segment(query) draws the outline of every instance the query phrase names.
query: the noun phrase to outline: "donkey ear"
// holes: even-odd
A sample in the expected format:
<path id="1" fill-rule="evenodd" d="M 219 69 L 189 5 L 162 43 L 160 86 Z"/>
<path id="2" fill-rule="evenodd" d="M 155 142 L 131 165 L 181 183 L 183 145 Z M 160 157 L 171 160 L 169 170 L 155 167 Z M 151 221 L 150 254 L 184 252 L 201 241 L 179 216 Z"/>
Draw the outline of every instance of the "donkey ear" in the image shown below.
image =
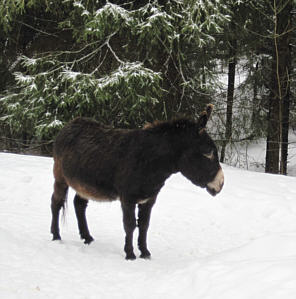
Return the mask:
<path id="1" fill-rule="evenodd" d="M 208 120 L 214 107 L 212 104 L 208 104 L 205 111 L 202 112 L 199 118 L 197 123 L 200 129 L 201 129 L 205 128 Z"/>
<path id="2" fill-rule="evenodd" d="M 214 105 L 212 104 L 208 104 L 206 108 L 206 111 L 208 119 L 209 119 L 212 112 L 214 108 Z"/>

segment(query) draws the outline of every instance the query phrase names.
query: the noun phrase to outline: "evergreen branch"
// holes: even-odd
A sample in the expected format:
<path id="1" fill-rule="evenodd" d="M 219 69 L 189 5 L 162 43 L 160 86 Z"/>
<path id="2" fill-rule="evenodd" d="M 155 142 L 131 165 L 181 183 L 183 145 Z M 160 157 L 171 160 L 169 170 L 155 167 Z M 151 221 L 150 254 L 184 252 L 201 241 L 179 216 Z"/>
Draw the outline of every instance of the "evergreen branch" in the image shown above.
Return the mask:
<path id="1" fill-rule="evenodd" d="M 49 36 L 53 36 L 57 38 L 58 38 L 58 36 L 52 33 L 49 33 L 36 28 L 32 26 L 21 21 L 16 20 L 16 22 L 29 28 L 35 30 L 35 31 Z"/>
<path id="2" fill-rule="evenodd" d="M 100 63 L 90 74 L 93 75 L 98 71 L 103 64 L 107 56 L 108 52 L 107 50 L 103 58 Z"/>
<path id="3" fill-rule="evenodd" d="M 120 64 L 124 64 L 124 62 L 117 56 L 115 52 L 110 45 L 109 41 L 110 40 L 106 41 L 106 44 L 108 48 L 115 58 Z"/>

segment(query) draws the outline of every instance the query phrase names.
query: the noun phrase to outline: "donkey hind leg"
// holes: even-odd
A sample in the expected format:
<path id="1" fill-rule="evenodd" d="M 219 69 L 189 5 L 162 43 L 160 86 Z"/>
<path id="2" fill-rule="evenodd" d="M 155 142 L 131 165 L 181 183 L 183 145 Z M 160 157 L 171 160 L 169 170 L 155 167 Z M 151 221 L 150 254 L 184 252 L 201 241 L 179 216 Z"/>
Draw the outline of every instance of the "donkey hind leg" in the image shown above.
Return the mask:
<path id="1" fill-rule="evenodd" d="M 123 214 L 123 222 L 125 233 L 126 233 L 124 250 L 126 254 L 126 259 L 128 260 L 132 260 L 136 259 L 136 257 L 133 250 L 133 233 L 136 227 L 136 223 L 135 210 L 136 205 L 134 204 L 124 203 L 122 200 L 121 203 Z"/>
<path id="2" fill-rule="evenodd" d="M 64 208 L 65 202 L 67 196 L 68 186 L 67 184 L 63 182 L 59 182 L 55 181 L 54 186 L 54 191 L 52 195 L 51 202 L 52 219 L 51 226 L 51 232 L 53 235 L 53 240 L 61 240 L 61 238 L 59 230 L 59 218 L 60 208 Z"/>
<path id="3" fill-rule="evenodd" d="M 138 224 L 139 232 L 138 243 L 138 247 L 141 252 L 140 258 L 149 259 L 151 255 L 148 249 L 147 248 L 147 233 L 149 225 L 151 213 L 152 208 L 156 200 L 156 197 L 150 199 L 150 200 L 143 204 L 138 204 Z"/>
<path id="4" fill-rule="evenodd" d="M 82 240 L 83 238 L 85 244 L 89 244 L 93 241 L 94 241 L 93 237 L 91 236 L 89 232 L 86 218 L 86 214 L 85 214 L 88 203 L 88 200 L 85 199 L 76 194 L 74 198 L 74 206 L 77 220 L 78 224 L 79 232 Z"/>

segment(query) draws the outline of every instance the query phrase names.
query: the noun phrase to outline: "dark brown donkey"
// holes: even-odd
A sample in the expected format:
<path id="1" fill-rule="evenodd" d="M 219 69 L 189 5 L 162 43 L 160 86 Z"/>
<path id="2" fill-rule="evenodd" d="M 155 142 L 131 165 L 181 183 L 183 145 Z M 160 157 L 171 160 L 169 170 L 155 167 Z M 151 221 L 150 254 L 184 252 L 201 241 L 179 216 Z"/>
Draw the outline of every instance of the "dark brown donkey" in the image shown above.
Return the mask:
<path id="1" fill-rule="evenodd" d="M 54 240 L 60 240 L 59 225 L 59 213 L 65 202 L 69 185 L 76 191 L 74 203 L 80 235 L 86 244 L 92 243 L 93 239 L 89 232 L 85 215 L 88 199 L 99 201 L 110 201 L 120 199 L 123 213 L 123 223 L 126 234 L 124 248 L 126 255 L 126 259 L 136 259 L 133 249 L 133 233 L 137 225 L 139 229 L 138 245 L 142 258 L 150 258 L 150 253 L 147 248 L 146 239 L 150 218 L 151 210 L 156 200 L 157 195 L 168 177 L 173 173 L 180 172 L 194 184 L 206 189 L 212 196 L 221 191 L 224 181 L 223 172 L 219 163 L 216 146 L 207 133 L 205 127 L 211 113 L 213 106 L 209 104 L 197 122 L 185 119 L 181 119 L 167 122 L 158 122 L 148 125 L 143 129 L 128 130 L 107 128 L 92 120 L 83 118 L 77 118 L 65 126 L 57 136 L 54 146 L 54 190 L 51 202 L 52 218 L 51 231 Z M 136 221 L 135 210 L 138 205 L 138 221 Z"/>

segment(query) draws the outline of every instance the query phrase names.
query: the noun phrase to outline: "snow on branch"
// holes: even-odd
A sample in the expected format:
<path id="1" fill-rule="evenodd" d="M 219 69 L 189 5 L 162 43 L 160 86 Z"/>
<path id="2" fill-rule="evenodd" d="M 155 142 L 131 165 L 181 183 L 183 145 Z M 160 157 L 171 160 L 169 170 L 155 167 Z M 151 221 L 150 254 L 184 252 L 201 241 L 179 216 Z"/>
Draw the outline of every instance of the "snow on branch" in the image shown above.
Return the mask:
<path id="1" fill-rule="evenodd" d="M 150 14 L 143 22 L 138 25 L 139 30 L 142 32 L 146 29 L 151 31 L 151 28 L 157 29 L 157 31 L 159 31 L 160 27 L 167 28 L 172 28 L 173 26 L 171 22 L 174 18 L 170 15 L 164 11 L 162 11 L 158 8 L 157 7 L 153 7 L 150 5 L 146 5 L 146 6 L 140 10 L 144 17 L 146 14 Z M 162 25 L 161 27 L 160 25 L 161 23 Z"/>
<path id="2" fill-rule="evenodd" d="M 27 67 L 31 66 L 35 66 L 37 64 L 38 60 L 39 59 L 34 58 L 30 58 L 26 56 L 22 55 L 24 56 L 21 56 L 22 64 Z"/>
<path id="3" fill-rule="evenodd" d="M 74 81 L 72 80 L 76 80 L 79 75 L 83 75 L 82 74 L 81 72 L 76 72 L 69 70 L 65 70 L 61 72 L 62 76 L 66 79 Z"/>
<path id="4" fill-rule="evenodd" d="M 25 75 L 20 72 L 15 72 L 14 75 L 15 75 L 15 79 L 16 79 L 18 83 L 23 84 L 29 84 L 33 83 L 34 79 L 34 76 L 26 75 Z"/>
<path id="5" fill-rule="evenodd" d="M 57 119 L 54 120 L 47 125 L 48 128 L 54 128 L 63 126 L 63 122 Z"/>
<path id="6" fill-rule="evenodd" d="M 98 86 L 102 89 L 108 86 L 113 86 L 120 83 L 121 79 L 127 82 L 128 83 L 130 83 L 132 79 L 137 79 L 148 80 L 152 83 L 161 79 L 161 74 L 156 72 L 154 72 L 150 69 L 143 67 L 142 63 L 138 62 L 132 62 L 134 63 L 127 62 L 122 64 L 119 68 L 110 75 L 102 78 L 98 79 Z"/>
<path id="7" fill-rule="evenodd" d="M 121 19 L 128 23 L 128 22 L 132 21 L 132 18 L 130 16 L 130 12 L 126 10 L 118 5 L 111 3 L 108 2 L 104 7 L 96 11 L 95 14 L 96 17 L 102 17 L 106 16 L 111 15 L 116 19 Z"/>
<path id="8" fill-rule="evenodd" d="M 74 1 L 73 6 L 78 8 L 82 9 L 82 15 L 81 13 L 82 17 L 84 15 L 88 15 L 90 14 L 81 2 L 82 1 Z"/>

